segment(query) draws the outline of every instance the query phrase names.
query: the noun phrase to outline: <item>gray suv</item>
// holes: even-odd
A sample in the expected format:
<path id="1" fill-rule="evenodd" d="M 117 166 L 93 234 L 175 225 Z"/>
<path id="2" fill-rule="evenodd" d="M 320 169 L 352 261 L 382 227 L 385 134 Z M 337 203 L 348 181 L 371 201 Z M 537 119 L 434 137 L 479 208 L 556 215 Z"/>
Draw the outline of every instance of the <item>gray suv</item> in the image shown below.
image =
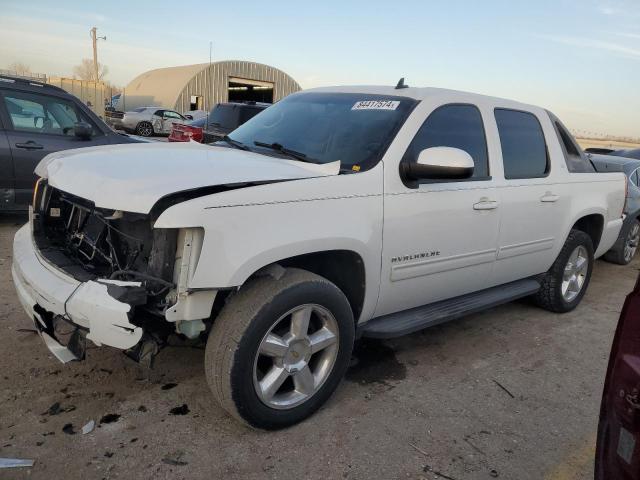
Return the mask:
<path id="1" fill-rule="evenodd" d="M 91 146 L 138 142 L 133 138 L 113 131 L 76 97 L 55 86 L 20 78 L 0 76 L 0 212 L 26 210 L 30 204 L 36 177 L 33 171 L 41 159 L 48 154 L 56 151 Z"/>

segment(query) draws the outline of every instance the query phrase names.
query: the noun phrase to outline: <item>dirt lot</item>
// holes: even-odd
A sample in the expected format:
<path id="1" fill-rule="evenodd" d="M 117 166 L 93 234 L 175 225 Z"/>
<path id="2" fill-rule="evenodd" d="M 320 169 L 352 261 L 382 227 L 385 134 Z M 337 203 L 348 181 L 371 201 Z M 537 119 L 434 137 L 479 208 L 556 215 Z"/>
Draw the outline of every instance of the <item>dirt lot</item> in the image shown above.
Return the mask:
<path id="1" fill-rule="evenodd" d="M 15 298 L 10 273 L 12 237 L 22 217 L 0 218 L 0 353 L 0 456 L 35 459 L 33 468 L 0 471 L 0 478 L 101 479 L 224 478 L 333 479 L 400 478 L 421 479 L 583 479 L 592 476 L 593 451 L 602 384 L 613 331 L 625 296 L 635 281 L 638 263 L 626 268 L 598 261 L 587 296 L 578 310 L 562 316 L 547 313 L 525 303 L 516 303 L 390 342 L 360 344 L 353 367 L 331 401 L 317 414 L 299 426 L 275 433 L 255 432 L 237 424 L 212 402 L 203 375 L 203 350 L 191 348 L 168 347 L 158 358 L 151 378 L 118 351 L 106 348 L 89 350 L 87 361 L 62 366 L 48 352 L 37 335 L 27 330 L 33 327 Z M 91 419 L 104 422 L 88 435 L 64 433 L 78 430 Z"/>

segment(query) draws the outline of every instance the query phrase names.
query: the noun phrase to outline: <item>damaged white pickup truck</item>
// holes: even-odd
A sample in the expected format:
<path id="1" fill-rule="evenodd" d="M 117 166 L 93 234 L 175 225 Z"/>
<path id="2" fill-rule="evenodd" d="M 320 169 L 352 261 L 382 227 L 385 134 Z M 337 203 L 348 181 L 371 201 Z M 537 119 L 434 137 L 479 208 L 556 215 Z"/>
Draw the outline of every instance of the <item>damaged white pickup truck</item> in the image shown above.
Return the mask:
<path id="1" fill-rule="evenodd" d="M 98 147 L 55 153 L 41 161 L 30 221 L 15 236 L 13 277 L 20 300 L 51 351 L 63 362 L 84 358 L 86 342 L 119 348 L 138 361 L 149 363 L 171 334 L 206 338 L 205 375 L 216 400 L 231 414 L 252 426 L 269 429 L 285 427 L 308 417 L 331 396 L 348 366 L 355 338 L 362 336 L 383 338 L 401 335 L 528 295 L 553 313 L 575 309 L 586 291 L 595 258 L 608 251 L 619 235 L 625 198 L 625 176 L 621 173 L 597 173 L 560 121 L 543 109 L 506 100 L 438 89 L 407 88 L 401 83 L 396 87 L 321 88 L 292 95 L 264 111 L 216 144 L 140 144 Z"/>

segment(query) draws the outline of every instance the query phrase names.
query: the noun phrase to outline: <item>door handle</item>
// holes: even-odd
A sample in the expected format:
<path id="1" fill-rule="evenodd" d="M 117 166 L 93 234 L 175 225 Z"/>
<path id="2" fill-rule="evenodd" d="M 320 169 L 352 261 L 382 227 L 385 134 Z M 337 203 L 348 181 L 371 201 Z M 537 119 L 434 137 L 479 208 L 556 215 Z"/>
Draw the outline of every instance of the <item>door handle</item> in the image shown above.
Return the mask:
<path id="1" fill-rule="evenodd" d="M 35 142 L 30 140 L 24 143 L 17 143 L 14 145 L 18 148 L 29 150 L 35 150 L 44 149 L 43 145 L 36 143 Z"/>
<path id="2" fill-rule="evenodd" d="M 498 206 L 498 202 L 496 201 L 491 200 L 485 197 L 482 197 L 479 202 L 473 204 L 473 209 L 476 210 L 492 210 L 497 208 Z"/>
<path id="3" fill-rule="evenodd" d="M 558 195 L 553 194 L 550 192 L 546 192 L 540 199 L 541 202 L 549 203 L 556 202 L 561 197 Z"/>

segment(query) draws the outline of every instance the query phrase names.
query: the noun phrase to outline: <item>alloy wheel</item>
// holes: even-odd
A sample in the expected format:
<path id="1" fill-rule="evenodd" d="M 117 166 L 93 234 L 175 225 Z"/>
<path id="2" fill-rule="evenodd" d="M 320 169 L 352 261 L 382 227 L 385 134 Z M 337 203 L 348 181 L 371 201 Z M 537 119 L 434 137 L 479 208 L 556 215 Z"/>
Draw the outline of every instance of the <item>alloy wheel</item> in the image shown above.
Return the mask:
<path id="1" fill-rule="evenodd" d="M 636 221 L 633 225 L 628 234 L 625 240 L 624 249 L 624 259 L 627 263 L 631 261 L 635 255 L 640 241 L 640 224 Z"/>
<path id="2" fill-rule="evenodd" d="M 567 303 L 571 303 L 580 293 L 585 283 L 589 266 L 589 259 L 587 249 L 583 246 L 579 244 L 573 251 L 569 258 L 564 270 L 561 290 L 563 298 Z"/>
<path id="3" fill-rule="evenodd" d="M 253 380 L 256 392 L 261 401 L 268 406 L 275 409 L 290 409 L 303 403 L 309 399 L 319 390 L 330 375 L 337 357 L 339 334 L 338 324 L 332 313 L 324 307 L 314 304 L 305 304 L 292 309 L 280 317 L 269 329 L 260 342 L 254 364 Z"/>

